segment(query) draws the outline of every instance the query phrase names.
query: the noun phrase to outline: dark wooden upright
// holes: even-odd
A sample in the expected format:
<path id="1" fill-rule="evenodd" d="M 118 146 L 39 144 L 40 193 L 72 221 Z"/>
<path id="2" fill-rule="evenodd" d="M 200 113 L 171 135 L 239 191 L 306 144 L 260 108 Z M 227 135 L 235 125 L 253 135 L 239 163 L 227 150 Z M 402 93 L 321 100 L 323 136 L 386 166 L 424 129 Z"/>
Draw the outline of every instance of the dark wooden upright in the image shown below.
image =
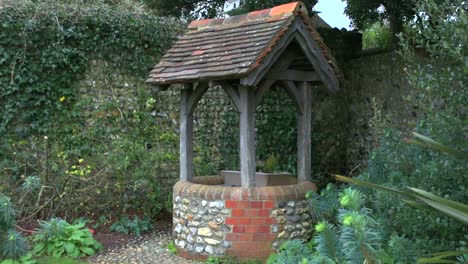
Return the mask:
<path id="1" fill-rule="evenodd" d="M 223 19 L 211 19 L 194 21 L 188 26 L 189 31 L 177 41 L 150 73 L 147 83 L 159 86 L 164 89 L 170 87 L 179 87 L 181 92 L 180 119 L 180 181 L 193 181 L 193 112 L 201 97 L 209 87 L 221 86 L 230 97 L 240 115 L 240 166 L 242 187 L 248 188 L 256 186 L 255 177 L 255 122 L 256 108 L 272 85 L 282 86 L 294 101 L 297 108 L 298 127 L 297 150 L 297 164 L 298 182 L 311 181 L 311 140 L 312 90 L 314 86 L 323 85 L 331 91 L 336 91 L 339 87 L 340 72 L 336 66 L 330 52 L 315 29 L 312 19 L 308 15 L 303 3 L 295 2 L 268 9 Z"/>

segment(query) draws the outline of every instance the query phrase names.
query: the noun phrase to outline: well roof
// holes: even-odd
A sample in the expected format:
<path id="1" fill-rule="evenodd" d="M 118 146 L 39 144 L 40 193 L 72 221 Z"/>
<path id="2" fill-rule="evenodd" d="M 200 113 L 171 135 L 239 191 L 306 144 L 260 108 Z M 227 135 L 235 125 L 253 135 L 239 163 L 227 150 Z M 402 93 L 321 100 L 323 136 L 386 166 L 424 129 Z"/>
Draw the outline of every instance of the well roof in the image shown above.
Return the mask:
<path id="1" fill-rule="evenodd" d="M 193 21 L 188 27 L 188 31 L 182 36 L 176 42 L 161 59 L 151 72 L 146 82 L 154 84 L 166 84 L 190 82 L 194 82 L 203 80 L 232 79 L 244 77 L 260 65 L 263 60 L 281 39 L 292 23 L 297 18 L 301 19 L 315 42 L 322 52 L 326 60 L 337 76 L 341 76 L 327 47 L 322 40 L 307 12 L 305 5 L 300 2 L 294 2 L 267 9 L 253 12 L 243 15 L 217 19 L 209 19 Z"/>

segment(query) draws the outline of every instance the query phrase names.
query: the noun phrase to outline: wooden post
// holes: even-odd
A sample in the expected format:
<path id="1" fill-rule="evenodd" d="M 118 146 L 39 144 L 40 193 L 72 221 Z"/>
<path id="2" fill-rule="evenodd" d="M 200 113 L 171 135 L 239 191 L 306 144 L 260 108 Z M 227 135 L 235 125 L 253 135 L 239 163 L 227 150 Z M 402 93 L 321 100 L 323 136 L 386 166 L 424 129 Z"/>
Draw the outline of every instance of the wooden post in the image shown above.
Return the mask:
<path id="1" fill-rule="evenodd" d="M 192 181 L 194 172 L 193 171 L 193 113 L 190 109 L 189 101 L 192 95 L 193 91 L 193 84 L 186 84 L 181 91 L 180 118 L 180 181 Z"/>
<path id="2" fill-rule="evenodd" d="M 245 86 L 239 86 L 240 116 L 240 156 L 241 178 L 241 185 L 245 188 L 256 187 L 256 175 L 255 152 L 255 91 L 253 87 Z"/>
<path id="3" fill-rule="evenodd" d="M 312 112 L 311 106 L 312 102 L 311 93 L 311 85 L 307 82 L 302 82 L 298 87 L 298 92 L 302 100 L 303 111 L 298 111 L 297 152 L 297 166 L 298 182 L 311 181 L 311 118 Z"/>

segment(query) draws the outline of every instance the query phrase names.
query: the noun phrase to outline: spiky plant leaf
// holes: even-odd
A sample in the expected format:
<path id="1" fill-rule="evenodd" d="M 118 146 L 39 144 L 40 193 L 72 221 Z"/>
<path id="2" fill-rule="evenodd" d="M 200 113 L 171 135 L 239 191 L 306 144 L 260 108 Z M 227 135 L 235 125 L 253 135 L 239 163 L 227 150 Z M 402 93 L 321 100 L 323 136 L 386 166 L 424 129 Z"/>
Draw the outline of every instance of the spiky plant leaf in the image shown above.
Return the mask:
<path id="1" fill-rule="evenodd" d="M 361 263 L 365 260 L 369 263 L 373 263 L 381 247 L 381 237 L 377 229 L 377 224 L 368 214 L 368 210 L 353 211 L 341 210 L 338 217 L 342 225 L 340 227 L 340 234 L 339 241 L 342 246 L 342 250 L 347 260 L 351 263 Z"/>
<path id="2" fill-rule="evenodd" d="M 21 234 L 14 230 L 10 229 L 1 236 L 0 245 L 0 255 L 6 258 L 17 259 L 24 255 L 28 252 L 29 248 L 25 238 Z"/>
<path id="3" fill-rule="evenodd" d="M 9 229 L 13 226 L 14 223 L 16 218 L 16 214 L 11 202 L 10 198 L 1 194 L 0 195 L 0 232 L 1 230 L 5 231 Z"/>
<path id="4" fill-rule="evenodd" d="M 328 258 L 336 262 L 340 262 L 342 258 L 342 254 L 339 249 L 336 227 L 325 221 L 323 221 L 318 223 L 315 227 L 316 232 L 313 241 L 316 246 L 315 248 L 317 252 L 321 256 Z"/>
<path id="5" fill-rule="evenodd" d="M 345 208 L 356 211 L 360 210 L 362 208 L 364 201 L 364 195 L 360 192 L 357 190 L 351 188 L 347 188 L 341 193 L 340 194 L 340 203 L 343 208 Z"/>

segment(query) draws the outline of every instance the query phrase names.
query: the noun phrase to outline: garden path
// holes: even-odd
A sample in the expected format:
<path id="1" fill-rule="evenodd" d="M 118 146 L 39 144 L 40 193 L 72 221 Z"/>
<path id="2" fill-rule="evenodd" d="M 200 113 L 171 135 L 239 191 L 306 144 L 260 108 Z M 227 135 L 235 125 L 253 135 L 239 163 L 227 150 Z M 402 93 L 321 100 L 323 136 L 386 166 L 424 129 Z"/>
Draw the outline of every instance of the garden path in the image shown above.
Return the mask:
<path id="1" fill-rule="evenodd" d="M 167 244 L 171 241 L 171 224 L 165 224 L 156 227 L 151 233 L 143 235 L 138 238 L 134 238 L 129 240 L 123 239 L 120 241 L 123 243 L 95 255 L 87 260 L 91 264 L 151 264 L 155 263 L 160 264 L 193 264 L 198 262 L 187 260 L 177 255 L 170 253 L 167 248 Z"/>

